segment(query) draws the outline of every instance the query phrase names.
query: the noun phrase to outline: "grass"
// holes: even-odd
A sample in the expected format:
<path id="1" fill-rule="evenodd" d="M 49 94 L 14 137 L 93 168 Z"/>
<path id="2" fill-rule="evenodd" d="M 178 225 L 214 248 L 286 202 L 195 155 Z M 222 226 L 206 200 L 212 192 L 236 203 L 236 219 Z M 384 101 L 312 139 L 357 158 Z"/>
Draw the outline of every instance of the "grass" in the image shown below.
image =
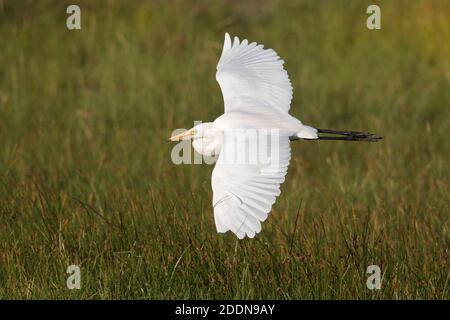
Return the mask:
<path id="1" fill-rule="evenodd" d="M 0 298 L 7 299 L 182 299 L 449 299 L 449 197 L 450 41 L 450 4 L 443 1 L 377 1 L 382 11 L 382 30 L 370 31 L 365 27 L 366 7 L 374 1 L 273 1 L 269 2 L 169 1 L 134 2 L 116 1 L 77 1 L 82 11 L 82 30 L 69 32 L 65 25 L 67 1 L 4 1 L 0 5 Z M 219 57 L 225 31 L 259 42 L 275 49 L 285 60 L 295 91 L 291 112 L 306 124 L 335 129 L 371 130 L 386 137 L 381 143 L 295 142 L 290 169 L 281 195 L 256 239 L 237 241 L 233 234 L 217 235 L 212 214 L 210 179 L 212 166 L 174 165 L 170 160 L 171 145 L 164 141 L 175 128 L 191 128 L 194 120 L 211 121 L 223 112 L 222 94 L 215 80 L 215 66 Z M 367 265 L 380 265 L 383 275 L 381 291 L 366 289 Z M 73 263 L 81 266 L 82 290 L 66 289 L 66 268 Z"/>

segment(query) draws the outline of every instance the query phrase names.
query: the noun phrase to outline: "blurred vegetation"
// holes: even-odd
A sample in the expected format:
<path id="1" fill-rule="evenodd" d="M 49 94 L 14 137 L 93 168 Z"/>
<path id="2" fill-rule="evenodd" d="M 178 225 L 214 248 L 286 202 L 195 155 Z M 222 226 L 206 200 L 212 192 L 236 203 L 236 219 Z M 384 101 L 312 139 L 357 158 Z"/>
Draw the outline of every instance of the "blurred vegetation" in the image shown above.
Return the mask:
<path id="1" fill-rule="evenodd" d="M 449 216 L 450 23 L 450 1 L 75 1 L 81 6 L 82 30 L 69 31 L 66 27 L 66 7 L 74 1 L 0 1 L 0 298 L 101 298 L 139 298 L 152 299 L 179 298 L 364 299 L 449 299 Z M 381 143 L 297 142 L 293 145 L 293 158 L 281 195 L 258 237 L 237 242 L 233 234 L 218 235 L 214 226 L 210 184 L 211 166 L 175 166 L 170 160 L 171 145 L 164 142 L 174 128 L 191 128 L 194 120 L 211 121 L 223 112 L 222 95 L 214 77 L 225 31 L 275 49 L 285 61 L 295 91 L 291 112 L 305 123 L 324 128 L 368 130 L 385 136 Z M 373 31 L 366 29 L 366 6 L 375 3 L 381 5 L 382 29 Z M 366 267 L 374 263 L 383 271 L 382 289 L 371 291 L 366 288 Z M 66 289 L 66 267 L 78 263 L 82 272 L 82 290 Z"/>

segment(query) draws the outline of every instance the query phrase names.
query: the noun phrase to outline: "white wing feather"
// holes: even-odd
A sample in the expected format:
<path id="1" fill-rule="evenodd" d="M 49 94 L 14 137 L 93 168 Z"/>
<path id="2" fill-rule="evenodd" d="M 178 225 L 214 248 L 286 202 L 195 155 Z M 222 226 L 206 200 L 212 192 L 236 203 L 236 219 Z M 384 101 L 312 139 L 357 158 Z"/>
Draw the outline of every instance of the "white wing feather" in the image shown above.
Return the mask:
<path id="1" fill-rule="evenodd" d="M 233 164 L 223 159 L 233 159 L 236 155 L 234 149 L 246 153 L 251 152 L 249 148 L 242 150 L 242 146 L 236 146 L 237 142 L 225 137 L 220 155 L 212 174 L 213 203 L 215 220 L 217 231 L 221 233 L 231 230 L 240 240 L 246 236 L 252 238 L 261 231 L 261 222 L 265 221 L 277 197 L 280 193 L 280 186 L 284 181 L 288 168 L 291 155 L 290 151 L 289 138 L 284 136 L 277 136 L 278 143 L 259 147 L 257 152 L 267 155 L 272 155 L 270 147 L 277 146 L 275 157 L 271 157 L 269 163 L 256 162 L 252 164 Z M 251 138 L 247 137 L 246 143 Z"/>
<path id="2" fill-rule="evenodd" d="M 247 40 L 240 41 L 236 36 L 232 42 L 228 33 L 226 33 L 222 54 L 217 67 L 216 78 L 221 88 L 224 100 L 225 108 L 225 112 L 244 109 L 247 107 L 273 108 L 282 112 L 288 112 L 292 98 L 292 86 L 287 73 L 283 68 L 283 62 L 274 50 L 270 49 L 263 49 L 263 45 L 259 45 L 254 42 L 249 44 Z"/>

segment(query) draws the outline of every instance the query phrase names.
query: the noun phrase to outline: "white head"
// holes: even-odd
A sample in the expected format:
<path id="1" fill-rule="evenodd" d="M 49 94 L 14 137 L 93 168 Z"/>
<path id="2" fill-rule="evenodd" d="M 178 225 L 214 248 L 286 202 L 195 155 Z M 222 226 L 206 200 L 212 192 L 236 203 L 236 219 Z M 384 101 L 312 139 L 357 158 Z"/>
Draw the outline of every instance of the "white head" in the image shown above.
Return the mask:
<path id="1" fill-rule="evenodd" d="M 202 123 L 180 134 L 171 137 L 169 140 L 170 141 L 192 140 L 192 145 L 196 152 L 203 155 L 208 156 L 213 156 L 219 154 L 222 146 L 223 137 L 223 133 L 221 130 L 214 127 L 214 123 L 211 122 L 207 123 Z"/>

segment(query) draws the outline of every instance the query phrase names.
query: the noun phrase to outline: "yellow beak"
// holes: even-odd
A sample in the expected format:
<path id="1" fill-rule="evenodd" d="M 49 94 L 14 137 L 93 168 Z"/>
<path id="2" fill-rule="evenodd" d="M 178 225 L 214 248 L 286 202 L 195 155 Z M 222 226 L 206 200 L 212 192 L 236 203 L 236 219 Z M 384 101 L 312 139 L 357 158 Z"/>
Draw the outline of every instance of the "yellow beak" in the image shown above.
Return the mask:
<path id="1" fill-rule="evenodd" d="M 168 141 L 175 141 L 188 140 L 192 139 L 192 138 L 195 134 L 195 130 L 191 130 L 193 129 L 189 130 L 177 135 L 175 135 L 169 138 Z"/>

